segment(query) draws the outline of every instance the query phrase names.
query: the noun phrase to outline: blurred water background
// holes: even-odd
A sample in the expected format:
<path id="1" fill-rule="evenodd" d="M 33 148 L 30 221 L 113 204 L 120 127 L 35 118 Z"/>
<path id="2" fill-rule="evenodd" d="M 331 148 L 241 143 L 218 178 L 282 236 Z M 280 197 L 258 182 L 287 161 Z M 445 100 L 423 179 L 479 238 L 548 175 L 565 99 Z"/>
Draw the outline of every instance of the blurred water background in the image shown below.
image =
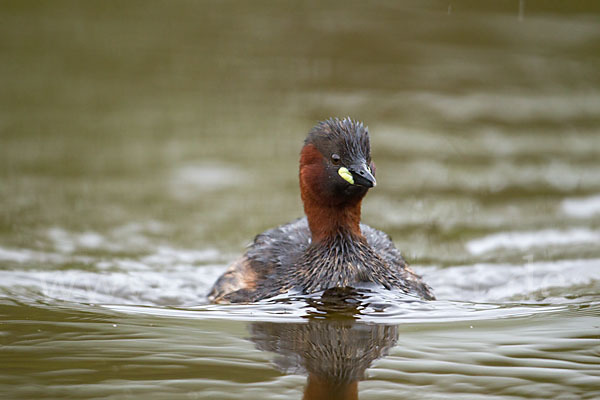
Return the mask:
<path id="1" fill-rule="evenodd" d="M 0 394 L 4 398 L 97 398 L 300 399 L 321 376 L 357 383 L 360 399 L 428 398 L 493 399 L 543 398 L 592 399 L 600 396 L 600 4 L 596 1 L 308 1 L 227 1 L 1 1 L 0 10 Z M 379 184 L 363 202 L 363 222 L 389 233 L 406 258 L 434 289 L 439 301 L 428 303 L 394 301 L 384 293 L 362 301 L 352 312 L 339 316 L 318 299 L 281 299 L 256 305 L 218 306 L 204 304 L 210 284 L 259 232 L 303 215 L 297 184 L 297 158 L 305 134 L 319 119 L 348 116 L 364 121 L 370 128 Z M 328 360 L 313 349 L 344 349 L 343 377 L 327 375 Z"/>

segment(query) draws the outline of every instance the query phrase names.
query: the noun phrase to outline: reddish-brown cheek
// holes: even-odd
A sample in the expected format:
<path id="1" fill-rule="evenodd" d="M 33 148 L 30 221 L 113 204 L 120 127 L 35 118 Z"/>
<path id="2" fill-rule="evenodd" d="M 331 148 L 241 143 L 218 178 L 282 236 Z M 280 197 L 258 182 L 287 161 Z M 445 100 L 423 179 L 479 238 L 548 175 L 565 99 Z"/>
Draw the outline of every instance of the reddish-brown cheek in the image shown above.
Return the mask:
<path id="1" fill-rule="evenodd" d="M 313 144 L 309 144 L 304 147 L 301 153 L 300 166 L 300 177 L 303 188 L 303 191 L 314 190 L 321 193 L 320 187 L 326 179 L 326 172 L 324 166 L 323 157 Z"/>
<path id="2" fill-rule="evenodd" d="M 302 185 L 302 190 L 307 193 L 309 192 L 313 195 L 321 195 L 323 191 L 321 186 L 325 178 L 324 173 L 322 166 L 316 165 L 309 165 L 301 167 L 300 177 Z"/>
<path id="3" fill-rule="evenodd" d="M 316 147 L 312 143 L 304 146 L 301 152 L 300 165 L 303 166 L 316 165 L 314 164 L 322 163 L 323 157 Z"/>

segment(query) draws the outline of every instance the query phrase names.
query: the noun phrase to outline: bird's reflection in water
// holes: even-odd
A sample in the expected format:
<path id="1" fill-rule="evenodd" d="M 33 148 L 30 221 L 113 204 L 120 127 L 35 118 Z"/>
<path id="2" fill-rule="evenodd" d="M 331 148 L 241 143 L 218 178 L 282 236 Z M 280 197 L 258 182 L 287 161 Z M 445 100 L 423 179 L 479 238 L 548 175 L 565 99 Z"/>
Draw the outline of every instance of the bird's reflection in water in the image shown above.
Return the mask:
<path id="1" fill-rule="evenodd" d="M 398 337 L 398 330 L 396 326 L 356 323 L 356 317 L 361 307 L 360 296 L 350 288 L 326 292 L 321 299 L 309 301 L 314 310 L 306 323 L 275 323 L 267 322 L 255 323 L 251 325 L 252 340 L 259 349 L 279 354 L 274 361 L 278 368 L 287 373 L 306 373 L 308 377 L 303 399 L 310 400 L 326 399 L 330 400 L 341 399 L 358 399 L 358 381 L 364 378 L 365 371 L 373 361 L 386 355 L 396 342 Z"/>

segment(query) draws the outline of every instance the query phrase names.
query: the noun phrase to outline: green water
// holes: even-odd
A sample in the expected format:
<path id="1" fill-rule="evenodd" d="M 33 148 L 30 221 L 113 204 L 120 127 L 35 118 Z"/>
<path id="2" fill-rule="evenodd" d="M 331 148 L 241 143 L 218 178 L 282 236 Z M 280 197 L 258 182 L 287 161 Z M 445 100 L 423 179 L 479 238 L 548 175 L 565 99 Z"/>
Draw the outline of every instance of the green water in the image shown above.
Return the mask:
<path id="1" fill-rule="evenodd" d="M 60 398 L 102 398 L 299 399 L 316 387 L 341 389 L 358 381 L 359 399 L 435 398 L 480 399 L 592 399 L 600 397 L 600 5 L 595 1 L 556 2 L 517 0 L 501 2 L 447 1 L 382 2 L 105 1 L 71 2 L 4 1 L 0 5 L 0 396 L 7 399 Z M 233 306 L 206 305 L 204 297 L 214 280 L 257 233 L 303 215 L 297 187 L 297 157 L 306 132 L 320 119 L 348 115 L 369 125 L 378 183 L 363 202 L 363 222 L 389 233 L 417 272 L 433 287 L 439 301 L 429 303 L 399 302 L 382 293 L 339 315 L 316 299 Z"/>

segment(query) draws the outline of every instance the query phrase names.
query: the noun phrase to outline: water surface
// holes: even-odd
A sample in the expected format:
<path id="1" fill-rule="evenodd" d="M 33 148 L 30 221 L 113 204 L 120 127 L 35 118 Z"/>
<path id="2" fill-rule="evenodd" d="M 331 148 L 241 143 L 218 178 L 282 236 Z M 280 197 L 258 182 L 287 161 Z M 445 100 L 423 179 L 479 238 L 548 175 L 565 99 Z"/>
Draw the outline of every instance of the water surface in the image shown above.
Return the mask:
<path id="1" fill-rule="evenodd" d="M 142 398 L 261 399 L 318 398 L 320 391 L 364 399 L 424 398 L 497 399 L 541 398 L 593 399 L 600 396 L 600 7 L 593 1 L 554 3 L 529 1 L 481 2 L 214 2 L 14 2 L 0 6 L 0 392 L 3 398 Z M 212 283 L 257 233 L 303 215 L 297 187 L 297 157 L 306 132 L 320 119 L 351 115 L 370 127 L 378 185 L 363 202 L 363 222 L 389 233 L 413 267 L 434 288 L 438 301 L 423 302 L 389 293 L 365 292 L 341 300 L 293 294 L 254 305 L 209 306 L 204 299 Z"/>

